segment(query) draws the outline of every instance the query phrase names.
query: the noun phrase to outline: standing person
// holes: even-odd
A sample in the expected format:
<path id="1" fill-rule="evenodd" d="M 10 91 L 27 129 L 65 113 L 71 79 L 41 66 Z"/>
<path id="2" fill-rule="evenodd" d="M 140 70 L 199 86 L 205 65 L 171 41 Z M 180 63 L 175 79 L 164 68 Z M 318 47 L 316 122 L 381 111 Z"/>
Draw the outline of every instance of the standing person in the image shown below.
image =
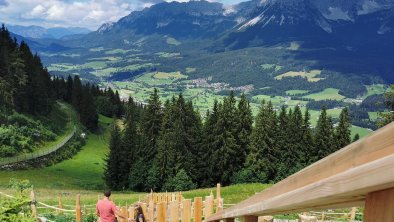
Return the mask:
<path id="1" fill-rule="evenodd" d="M 116 216 L 121 217 L 119 218 L 126 219 L 120 215 L 119 216 L 118 210 L 115 205 L 109 198 L 111 195 L 111 191 L 109 191 L 109 190 L 104 192 L 104 196 L 103 199 L 99 200 L 96 205 L 96 213 L 99 218 L 100 218 L 100 222 L 117 222 L 117 220 Z"/>
<path id="2" fill-rule="evenodd" d="M 145 222 L 145 219 L 143 211 L 141 206 L 139 205 L 137 205 L 135 209 L 135 222 Z"/>

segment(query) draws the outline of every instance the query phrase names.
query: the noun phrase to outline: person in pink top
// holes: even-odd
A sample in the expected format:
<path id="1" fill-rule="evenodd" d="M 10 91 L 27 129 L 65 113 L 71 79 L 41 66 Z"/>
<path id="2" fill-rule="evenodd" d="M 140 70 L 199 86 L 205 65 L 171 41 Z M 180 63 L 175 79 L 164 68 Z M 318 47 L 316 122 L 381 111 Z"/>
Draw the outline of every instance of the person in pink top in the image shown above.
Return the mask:
<path id="1" fill-rule="evenodd" d="M 100 218 L 100 222 L 116 222 L 117 220 L 116 216 L 121 217 L 119 218 L 125 219 L 123 216 L 119 215 L 118 210 L 115 205 L 109 198 L 111 195 L 111 191 L 106 191 L 105 190 L 103 199 L 99 200 L 96 205 L 96 213 L 99 218 Z"/>

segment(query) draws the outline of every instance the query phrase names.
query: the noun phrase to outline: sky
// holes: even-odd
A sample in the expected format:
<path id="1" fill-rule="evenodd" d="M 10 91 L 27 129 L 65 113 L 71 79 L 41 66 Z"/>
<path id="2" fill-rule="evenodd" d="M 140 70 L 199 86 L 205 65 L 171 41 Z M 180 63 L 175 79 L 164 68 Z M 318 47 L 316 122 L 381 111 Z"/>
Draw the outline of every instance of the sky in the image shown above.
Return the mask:
<path id="1" fill-rule="evenodd" d="M 26 26 L 31 25 L 36 25 L 48 28 L 53 27 L 83 27 L 95 30 L 101 26 L 104 22 L 114 22 L 127 15 L 132 11 L 141 9 L 163 1 L 174 1 L 172 0 L 0 0 L 0 23 L 15 25 L 22 25 Z M 229 6 L 244 0 L 214 0 Z M 176 1 L 184 2 L 189 0 L 178 0 Z"/>

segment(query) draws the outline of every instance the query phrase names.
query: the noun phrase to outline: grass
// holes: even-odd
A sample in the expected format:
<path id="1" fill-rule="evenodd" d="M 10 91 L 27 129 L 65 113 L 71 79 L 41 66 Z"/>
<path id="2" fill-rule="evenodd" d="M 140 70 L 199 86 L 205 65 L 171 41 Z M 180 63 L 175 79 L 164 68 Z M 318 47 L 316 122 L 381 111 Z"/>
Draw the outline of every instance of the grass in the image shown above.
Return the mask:
<path id="1" fill-rule="evenodd" d="M 308 72 L 304 71 L 290 71 L 283 74 L 279 75 L 274 78 L 277 80 L 281 80 L 282 78 L 289 77 L 294 77 L 298 76 L 306 78 L 310 82 L 316 82 L 322 79 L 322 78 L 315 77 L 318 76 L 321 74 L 321 70 L 312 70 Z"/>
<path id="2" fill-rule="evenodd" d="M 286 91 L 286 94 L 289 95 L 295 95 L 304 94 L 310 92 L 307 90 L 290 90 Z"/>
<path id="3" fill-rule="evenodd" d="M 382 94 L 386 93 L 387 91 L 386 87 L 382 84 L 375 84 L 371 85 L 368 85 L 366 86 L 367 90 L 367 94 L 363 96 L 364 99 L 368 97 L 368 96 Z"/>
<path id="4" fill-rule="evenodd" d="M 358 133 L 360 137 L 361 138 L 362 138 L 370 134 L 371 132 L 372 134 L 372 130 L 356 126 L 353 125 L 351 128 L 351 138 L 352 138 Z"/>
<path id="5" fill-rule="evenodd" d="M 108 151 L 108 142 L 110 133 L 107 129 L 112 119 L 106 117 L 100 116 L 100 126 L 105 130 L 100 134 L 89 134 L 85 145 L 79 153 L 71 159 L 51 166 L 39 169 L 12 171 L 0 171 L 0 188 L 5 186 L 8 182 L 10 178 L 29 179 L 37 188 L 50 189 L 101 189 L 104 183 L 102 177 L 103 173 L 104 161 L 103 159 Z"/>
<path id="6" fill-rule="evenodd" d="M 324 100 L 343 100 L 345 97 L 339 94 L 339 90 L 337 89 L 331 88 L 327 88 L 322 91 L 318 93 L 308 94 L 310 95 L 303 96 L 303 98 L 307 98 L 312 99 L 317 101 Z"/>
<path id="7" fill-rule="evenodd" d="M 180 53 L 175 53 L 163 52 L 154 53 L 157 55 L 161 58 L 181 58 Z"/>
<path id="8" fill-rule="evenodd" d="M 168 73 L 164 72 L 158 72 L 152 76 L 154 77 L 152 78 L 161 79 L 183 79 L 189 77 L 186 75 L 181 74 L 178 70 L 178 72 L 172 72 Z"/>

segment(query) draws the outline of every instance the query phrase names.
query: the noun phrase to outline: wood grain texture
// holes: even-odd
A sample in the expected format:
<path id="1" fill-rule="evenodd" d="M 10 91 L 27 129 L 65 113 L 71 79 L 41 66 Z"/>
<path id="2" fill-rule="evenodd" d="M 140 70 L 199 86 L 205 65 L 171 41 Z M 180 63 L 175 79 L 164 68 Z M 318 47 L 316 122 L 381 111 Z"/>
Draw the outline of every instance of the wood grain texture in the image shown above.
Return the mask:
<path id="1" fill-rule="evenodd" d="M 190 199 L 186 199 L 182 201 L 182 207 L 183 205 L 182 214 L 182 222 L 190 222 L 191 216 L 191 201 Z"/>
<path id="2" fill-rule="evenodd" d="M 202 222 L 202 197 L 195 197 L 194 200 L 194 222 Z"/>
<path id="3" fill-rule="evenodd" d="M 218 213 L 210 217 L 205 221 L 211 221 L 248 215 L 262 215 L 284 213 L 301 212 L 309 210 L 342 207 L 350 207 L 363 205 L 365 198 L 368 193 L 390 188 L 394 186 L 394 152 L 394 122 L 375 132 L 371 135 L 363 139 L 351 144 L 344 148 L 292 175 L 271 187 L 232 207 Z"/>
<path id="4" fill-rule="evenodd" d="M 394 220 L 394 188 L 390 188 L 392 189 L 388 189 L 380 191 L 369 193 L 366 198 L 365 208 L 364 215 L 364 222 L 393 222 Z"/>

